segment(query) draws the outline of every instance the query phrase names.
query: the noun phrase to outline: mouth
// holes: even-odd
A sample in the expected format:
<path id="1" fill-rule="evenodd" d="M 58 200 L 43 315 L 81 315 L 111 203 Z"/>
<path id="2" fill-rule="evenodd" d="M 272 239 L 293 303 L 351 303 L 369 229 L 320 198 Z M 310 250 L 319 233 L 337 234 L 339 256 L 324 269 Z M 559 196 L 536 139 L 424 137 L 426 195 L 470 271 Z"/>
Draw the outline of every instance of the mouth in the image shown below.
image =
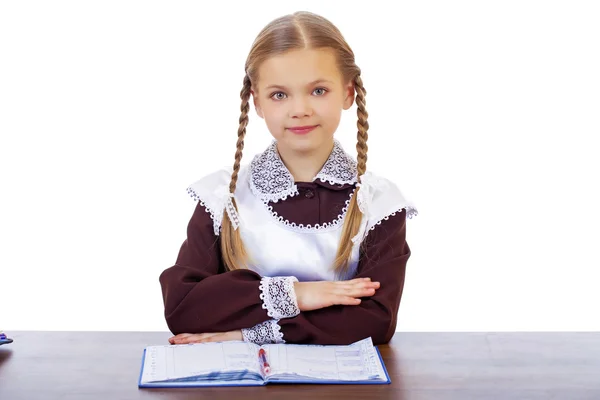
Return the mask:
<path id="1" fill-rule="evenodd" d="M 320 125 L 313 125 L 309 126 L 305 126 L 291 127 L 286 129 L 296 134 L 305 134 L 313 130 Z"/>

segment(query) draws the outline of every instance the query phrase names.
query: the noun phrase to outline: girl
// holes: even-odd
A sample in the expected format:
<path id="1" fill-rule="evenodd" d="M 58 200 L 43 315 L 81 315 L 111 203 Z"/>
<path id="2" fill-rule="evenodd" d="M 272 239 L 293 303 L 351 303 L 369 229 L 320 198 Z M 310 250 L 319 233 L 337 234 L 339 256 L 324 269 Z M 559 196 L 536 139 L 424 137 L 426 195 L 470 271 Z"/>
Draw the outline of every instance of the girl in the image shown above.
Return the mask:
<path id="1" fill-rule="evenodd" d="M 212 173 L 191 185 L 187 190 L 198 202 L 187 229 L 187 235 L 174 265 L 160 275 L 167 324 L 175 335 L 168 340 L 173 344 L 236 340 L 265 343 L 349 344 L 369 336 L 377 344 L 388 343 L 395 331 L 397 314 L 404 284 L 405 268 L 411 252 L 406 240 L 406 219 L 418 213 L 391 181 L 366 171 L 368 127 L 364 88 L 354 54 L 337 28 L 325 18 L 308 12 L 298 12 L 273 20 L 261 31 L 253 44 L 246 62 L 234 168 Z M 247 165 L 241 165 L 250 97 L 258 115 L 263 119 L 275 140 Z M 347 154 L 334 136 L 343 111 L 352 107 L 356 95 L 358 112 L 357 161 Z"/>

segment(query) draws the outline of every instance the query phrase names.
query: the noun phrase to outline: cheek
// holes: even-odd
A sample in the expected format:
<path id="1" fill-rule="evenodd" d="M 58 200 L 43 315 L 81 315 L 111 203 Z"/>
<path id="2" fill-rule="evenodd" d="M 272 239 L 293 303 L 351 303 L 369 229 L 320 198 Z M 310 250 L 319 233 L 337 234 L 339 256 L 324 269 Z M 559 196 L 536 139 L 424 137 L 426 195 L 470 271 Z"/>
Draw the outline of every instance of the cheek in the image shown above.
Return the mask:
<path id="1" fill-rule="evenodd" d="M 277 104 L 269 103 L 264 105 L 263 105 L 262 109 L 264 117 L 266 121 L 274 121 L 278 120 L 284 111 L 284 108 Z"/>
<path id="2" fill-rule="evenodd" d="M 279 135 L 285 125 L 286 118 L 285 117 L 285 112 L 284 108 L 280 107 L 271 107 L 263 110 L 263 114 L 265 123 L 270 132 L 276 137 Z"/>
<path id="3" fill-rule="evenodd" d="M 342 108 L 336 103 L 328 103 L 320 105 L 322 106 L 317 110 L 317 114 L 326 121 L 331 124 L 336 124 L 340 122 Z"/>
<path id="4" fill-rule="evenodd" d="M 264 117 L 265 120 L 268 125 L 273 125 L 281 122 L 283 118 L 281 117 L 285 114 L 283 114 L 283 108 L 268 108 L 263 111 Z"/>

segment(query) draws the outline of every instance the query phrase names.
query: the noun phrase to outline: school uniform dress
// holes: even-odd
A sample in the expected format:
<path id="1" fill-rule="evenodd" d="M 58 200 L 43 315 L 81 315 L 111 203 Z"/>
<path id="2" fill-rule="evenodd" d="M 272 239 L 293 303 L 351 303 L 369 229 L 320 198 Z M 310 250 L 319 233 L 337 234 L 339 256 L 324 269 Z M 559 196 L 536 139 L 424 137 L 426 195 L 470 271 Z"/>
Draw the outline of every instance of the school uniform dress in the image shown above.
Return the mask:
<path id="1" fill-rule="evenodd" d="M 240 169 L 234 197 L 239 213 L 232 209 L 229 191 L 231 167 L 215 171 L 190 185 L 187 192 L 198 202 L 187 228 L 187 237 L 181 247 L 175 264 L 160 274 L 166 321 L 173 334 L 223 332 L 241 329 L 244 340 L 259 344 L 270 343 L 347 344 L 371 336 L 375 344 L 387 343 L 395 332 L 398 310 L 404 284 L 406 266 L 411 252 L 406 240 L 406 220 L 417 215 L 416 208 L 389 179 L 368 172 L 357 181 L 356 162 L 335 139 L 332 152 L 321 170 L 311 182 L 296 182 L 280 158 L 275 141 Z M 382 284 L 373 296 L 363 298 L 360 305 L 338 305 L 307 312 L 300 312 L 294 290 L 294 282 L 330 280 L 345 280 L 367 276 Z M 363 216 L 359 233 L 353 239 L 353 250 L 347 273 L 341 276 L 332 269 L 348 205 L 358 186 L 358 204 Z M 240 233 L 250 260 L 248 268 L 226 272 L 220 251 L 220 232 L 224 211 L 228 213 Z"/>

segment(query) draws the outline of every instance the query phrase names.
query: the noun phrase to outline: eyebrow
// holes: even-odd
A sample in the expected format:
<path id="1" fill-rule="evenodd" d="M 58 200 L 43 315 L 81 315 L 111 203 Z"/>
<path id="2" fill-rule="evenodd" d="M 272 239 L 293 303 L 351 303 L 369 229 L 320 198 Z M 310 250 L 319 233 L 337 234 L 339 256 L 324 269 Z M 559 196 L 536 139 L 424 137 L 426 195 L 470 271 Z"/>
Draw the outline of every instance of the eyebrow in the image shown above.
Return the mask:
<path id="1" fill-rule="evenodd" d="M 324 79 L 318 79 L 310 83 L 306 85 L 308 86 L 312 86 L 321 83 L 333 83 L 332 81 Z M 288 90 L 287 89 L 285 86 L 280 85 L 270 85 L 266 87 L 265 90 L 277 88 L 276 89 Z"/>

